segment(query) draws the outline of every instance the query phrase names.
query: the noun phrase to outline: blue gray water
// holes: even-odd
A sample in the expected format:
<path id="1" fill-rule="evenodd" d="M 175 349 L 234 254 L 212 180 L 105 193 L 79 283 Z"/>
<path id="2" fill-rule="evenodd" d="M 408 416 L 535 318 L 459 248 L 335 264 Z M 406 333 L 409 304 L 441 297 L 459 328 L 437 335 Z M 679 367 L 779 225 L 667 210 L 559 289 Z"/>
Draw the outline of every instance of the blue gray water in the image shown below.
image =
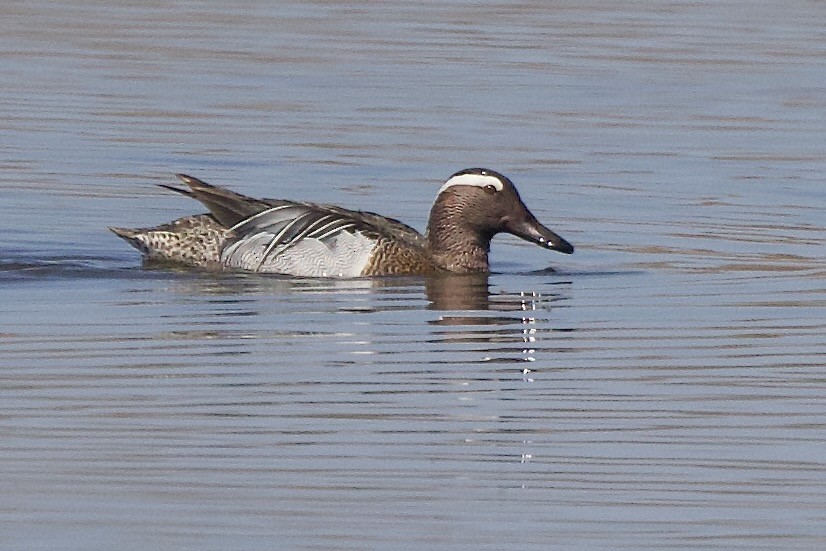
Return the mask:
<path id="1" fill-rule="evenodd" d="M 4 2 L 0 14 L 0 548 L 17 550 L 114 549 L 679 549 L 826 549 L 826 5 L 819 2 L 422 2 L 134 3 Z M 141 266 L 138 255 L 104 228 L 155 224 L 200 211 L 192 202 L 156 187 L 181 171 L 250 195 L 324 201 L 382 212 L 422 229 L 437 188 L 448 175 L 468 166 L 486 166 L 509 174 L 538 218 L 578 246 L 574 256 L 554 254 L 508 236 L 496 239 L 490 277 L 333 281 L 213 274 Z"/>

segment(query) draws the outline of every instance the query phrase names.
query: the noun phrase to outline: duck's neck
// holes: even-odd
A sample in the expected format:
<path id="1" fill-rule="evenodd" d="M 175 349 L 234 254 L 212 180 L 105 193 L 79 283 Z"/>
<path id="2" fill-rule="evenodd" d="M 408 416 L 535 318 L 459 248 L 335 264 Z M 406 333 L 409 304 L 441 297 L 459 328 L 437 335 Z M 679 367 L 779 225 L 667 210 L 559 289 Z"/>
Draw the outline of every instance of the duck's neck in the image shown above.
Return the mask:
<path id="1" fill-rule="evenodd" d="M 457 273 L 487 272 L 489 269 L 488 258 L 491 236 L 483 235 L 472 227 L 464 223 L 460 216 L 454 212 L 451 216 L 450 208 L 438 208 L 435 204 L 430 216 L 426 234 L 429 251 L 434 261 L 440 268 Z"/>

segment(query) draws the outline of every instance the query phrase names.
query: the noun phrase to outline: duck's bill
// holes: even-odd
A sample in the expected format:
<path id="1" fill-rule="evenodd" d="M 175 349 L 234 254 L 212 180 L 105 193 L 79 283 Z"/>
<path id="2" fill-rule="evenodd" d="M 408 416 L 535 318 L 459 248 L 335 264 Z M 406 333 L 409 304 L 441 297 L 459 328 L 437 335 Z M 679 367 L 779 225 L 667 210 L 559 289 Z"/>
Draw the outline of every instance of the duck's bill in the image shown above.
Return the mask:
<path id="1" fill-rule="evenodd" d="M 570 254 L 574 252 L 574 246 L 551 230 L 539 223 L 532 215 L 525 219 L 518 221 L 508 221 L 506 225 L 506 231 L 516 236 L 549 249 L 561 252 L 566 254 Z"/>

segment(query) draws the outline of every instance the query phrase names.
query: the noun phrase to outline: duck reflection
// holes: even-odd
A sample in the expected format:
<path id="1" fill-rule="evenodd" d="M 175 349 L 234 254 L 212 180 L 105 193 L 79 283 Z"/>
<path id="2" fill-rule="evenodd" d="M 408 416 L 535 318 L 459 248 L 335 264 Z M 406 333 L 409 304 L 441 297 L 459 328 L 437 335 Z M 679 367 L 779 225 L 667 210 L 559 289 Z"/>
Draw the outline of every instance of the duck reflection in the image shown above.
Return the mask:
<path id="1" fill-rule="evenodd" d="M 341 279 L 288 278 L 245 274 L 219 274 L 175 271 L 174 284 L 166 288 L 203 304 L 201 311 L 212 331 L 225 331 L 228 337 L 234 335 L 242 322 L 259 328 L 262 334 L 270 335 L 273 330 L 271 318 L 293 321 L 306 319 L 307 312 L 312 312 L 318 326 L 309 333 L 323 339 L 326 332 L 343 339 L 341 344 L 360 342 L 359 354 L 399 354 L 399 349 L 388 350 L 394 325 L 401 323 L 412 324 L 405 329 L 409 343 L 450 344 L 449 349 L 442 349 L 435 363 L 464 363 L 478 361 L 503 363 L 536 361 L 538 352 L 559 352 L 565 349 L 553 345 L 561 334 L 573 329 L 552 326 L 552 311 L 566 301 L 571 282 L 555 278 L 549 281 L 550 274 L 500 275 L 474 274 L 433 277 L 405 277 Z M 404 321 L 388 323 L 388 316 L 357 318 L 352 315 L 383 314 L 391 311 L 413 312 L 414 317 L 404 316 Z M 278 335 L 294 333 L 297 338 L 304 338 L 309 331 L 304 325 L 278 325 Z M 438 314 L 424 315 L 427 310 Z"/>
<path id="2" fill-rule="evenodd" d="M 466 274 L 464 275 L 448 275 L 440 277 L 436 276 L 427 278 L 425 282 L 425 292 L 429 302 L 428 309 L 435 310 L 488 310 L 490 305 L 489 294 L 490 287 L 488 274 Z"/>
<path id="3" fill-rule="evenodd" d="M 426 281 L 425 290 L 430 303 L 428 309 L 445 312 L 438 318 L 429 323 L 438 326 L 450 326 L 454 328 L 440 335 L 442 342 L 483 344 L 485 356 L 480 360 L 502 362 L 532 362 L 536 360 L 537 341 L 543 333 L 568 330 L 540 328 L 548 322 L 540 312 L 549 310 L 550 304 L 565 299 L 560 292 L 550 293 L 533 289 L 512 292 L 502 291 L 492 293 L 488 274 L 473 274 L 468 276 L 431 278 Z M 521 343 L 521 349 L 514 349 L 514 343 Z M 547 289 L 547 283 L 543 283 L 540 288 Z M 527 376 L 529 369 L 524 369 L 523 373 Z M 537 283 L 533 278 L 527 281 Z"/>

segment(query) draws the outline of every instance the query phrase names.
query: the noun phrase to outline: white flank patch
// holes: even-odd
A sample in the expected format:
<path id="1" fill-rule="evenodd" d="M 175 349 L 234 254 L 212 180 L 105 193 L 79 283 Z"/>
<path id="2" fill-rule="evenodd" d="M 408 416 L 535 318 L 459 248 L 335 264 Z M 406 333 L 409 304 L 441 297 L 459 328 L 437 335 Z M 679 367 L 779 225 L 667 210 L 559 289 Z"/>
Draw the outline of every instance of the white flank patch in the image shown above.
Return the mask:
<path id="1" fill-rule="evenodd" d="M 449 188 L 455 186 L 474 186 L 482 188 L 489 186 L 493 186 L 498 191 L 502 191 L 504 185 L 498 178 L 489 175 L 471 174 L 463 174 L 461 175 L 452 177 L 443 184 L 439 191 L 440 194 Z"/>
<path id="2" fill-rule="evenodd" d="M 277 247 L 270 252 L 268 245 L 274 237 L 272 233 L 263 232 L 233 244 L 222 252 L 221 260 L 225 266 L 266 273 L 284 274 L 305 277 L 359 277 L 371 258 L 376 243 L 359 232 L 351 233 L 344 231 L 325 242 L 312 238 L 305 238 L 283 251 L 278 251 Z"/>

